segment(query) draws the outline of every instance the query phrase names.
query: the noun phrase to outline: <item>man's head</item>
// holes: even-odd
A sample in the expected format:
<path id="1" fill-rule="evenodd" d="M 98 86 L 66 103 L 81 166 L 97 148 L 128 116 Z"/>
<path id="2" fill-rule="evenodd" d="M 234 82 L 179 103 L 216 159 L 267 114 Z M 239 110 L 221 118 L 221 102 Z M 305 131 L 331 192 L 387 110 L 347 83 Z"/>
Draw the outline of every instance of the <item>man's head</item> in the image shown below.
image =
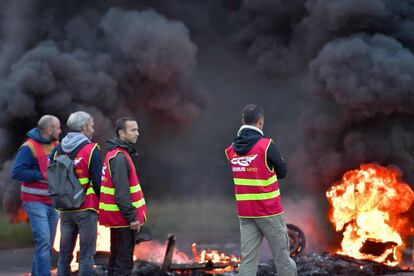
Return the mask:
<path id="1" fill-rule="evenodd" d="M 263 108 L 257 105 L 253 104 L 248 104 L 250 105 L 245 106 L 242 112 L 242 124 L 245 125 L 249 125 L 254 126 L 260 129 L 263 129 L 264 121 L 264 112 Z"/>
<path id="2" fill-rule="evenodd" d="M 43 115 L 38 122 L 38 126 L 41 136 L 46 139 L 51 141 L 52 142 L 58 140 L 61 132 L 61 127 L 60 122 L 58 118 L 52 115 Z"/>
<path id="3" fill-rule="evenodd" d="M 78 111 L 73 113 L 69 116 L 69 117 L 67 121 L 67 127 L 68 125 L 70 131 L 82 133 L 90 139 L 92 139 L 93 133 L 95 132 L 94 129 L 94 122 L 93 118 L 89 113 L 82 111 Z"/>
<path id="4" fill-rule="evenodd" d="M 115 131 L 119 139 L 127 142 L 133 144 L 135 144 L 138 138 L 139 134 L 139 130 L 137 122 L 134 118 L 130 117 L 125 117 L 118 119 L 115 123 Z"/>

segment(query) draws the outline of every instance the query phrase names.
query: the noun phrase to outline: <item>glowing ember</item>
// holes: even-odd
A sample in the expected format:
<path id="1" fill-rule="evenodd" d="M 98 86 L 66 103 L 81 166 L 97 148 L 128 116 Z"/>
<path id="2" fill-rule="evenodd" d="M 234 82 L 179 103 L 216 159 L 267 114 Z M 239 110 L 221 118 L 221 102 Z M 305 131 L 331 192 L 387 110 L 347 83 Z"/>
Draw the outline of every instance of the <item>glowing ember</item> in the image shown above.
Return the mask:
<path id="1" fill-rule="evenodd" d="M 192 243 L 193 254 L 196 253 L 195 256 L 195 261 L 199 263 L 204 263 L 210 261 L 210 260 L 214 263 L 228 263 L 232 261 L 233 262 L 240 262 L 239 258 L 236 257 L 232 255 L 228 256 L 223 253 L 218 251 L 219 250 L 213 250 L 209 249 L 207 250 L 203 249 L 198 254 L 196 248 L 196 243 Z"/>
<path id="2" fill-rule="evenodd" d="M 210 272 L 215 273 L 221 273 L 230 271 L 234 270 L 234 266 L 230 264 L 232 263 L 231 262 L 235 263 L 239 263 L 240 262 L 240 258 L 238 258 L 232 255 L 230 256 L 225 255 L 223 252 L 219 252 L 218 250 L 213 250 L 209 249 L 207 250 L 203 249 L 199 252 L 197 252 L 196 243 L 192 243 L 192 252 L 194 256 L 194 261 L 200 263 L 200 264 L 210 262 L 217 264 L 220 264 L 229 265 L 223 268 L 215 269 L 214 269 Z"/>
<path id="3" fill-rule="evenodd" d="M 28 216 L 24 210 L 23 208 L 19 208 L 16 220 L 17 224 L 19 222 L 28 221 Z"/>
<path id="4" fill-rule="evenodd" d="M 401 257 L 397 255 L 397 248 L 403 245 L 401 234 L 412 224 L 407 218 L 402 217 L 401 213 L 408 211 L 414 201 L 414 194 L 410 187 L 401 180 L 401 173 L 396 169 L 390 167 L 386 168 L 376 164 L 362 164 L 359 170 L 352 170 L 345 173 L 340 181 L 330 188 L 326 193 L 331 206 L 329 217 L 337 232 L 344 230 L 341 250 L 337 253 L 347 255 L 359 259 L 368 259 L 390 265 L 397 265 Z"/>
<path id="5" fill-rule="evenodd" d="M 234 267 L 240 262 L 240 258 L 233 256 L 228 256 L 223 253 L 216 250 L 204 249 L 197 252 L 196 244 L 193 243 L 192 248 L 193 258 L 189 257 L 184 253 L 174 248 L 172 263 L 179 264 L 193 264 L 197 263 L 202 264 L 210 263 L 217 264 L 221 264 L 220 268 L 210 270 L 209 273 L 214 274 L 234 270 Z M 134 261 L 138 260 L 142 260 L 162 264 L 166 250 L 166 243 L 162 243 L 157 241 L 147 241 L 139 244 L 135 246 L 134 255 Z M 97 247 L 96 250 L 99 251 L 110 252 L 110 229 L 102 226 L 98 225 Z M 59 220 L 54 246 L 55 251 L 59 251 L 60 236 L 60 222 Z M 71 264 L 71 271 L 77 271 L 79 267 L 75 257 Z M 74 256 L 79 250 L 79 237 L 77 240 L 74 251 Z"/>
<path id="6" fill-rule="evenodd" d="M 217 264 L 221 264 L 223 268 L 219 268 L 208 270 L 209 274 L 217 274 L 222 273 L 228 271 L 234 270 L 234 265 L 236 262 L 236 267 L 240 260 L 240 259 L 234 256 L 228 256 L 221 252 L 214 250 L 209 249 L 207 250 L 203 249 L 197 252 L 197 246 L 193 242 L 192 247 L 193 258 L 188 257 L 186 254 L 176 249 L 174 251 L 172 263 L 177 264 L 187 264 L 190 266 L 193 264 L 204 264 L 208 263 Z M 165 253 L 166 245 L 156 241 L 152 241 L 148 242 L 142 243 L 135 247 L 135 251 L 134 254 L 137 259 L 144 260 L 157 263 L 162 263 Z"/>
<path id="7" fill-rule="evenodd" d="M 150 241 L 144 242 L 139 244 L 135 246 L 134 255 L 136 259 L 152 262 L 158 263 L 162 263 L 163 261 L 166 250 L 166 243 L 162 243 L 157 241 Z M 173 258 L 171 262 L 180 264 L 185 263 L 189 263 L 190 259 L 187 255 L 180 251 L 174 248 Z"/>

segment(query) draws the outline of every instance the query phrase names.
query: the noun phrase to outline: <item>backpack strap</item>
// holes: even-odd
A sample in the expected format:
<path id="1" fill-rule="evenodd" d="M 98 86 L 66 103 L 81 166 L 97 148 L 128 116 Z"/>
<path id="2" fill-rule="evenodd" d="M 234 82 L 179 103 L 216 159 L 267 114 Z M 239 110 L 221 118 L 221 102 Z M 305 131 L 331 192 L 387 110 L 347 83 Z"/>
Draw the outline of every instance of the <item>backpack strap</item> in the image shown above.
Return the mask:
<path id="1" fill-rule="evenodd" d="M 79 152 L 85 145 L 91 143 L 88 141 L 84 141 L 86 142 L 81 143 L 76 149 L 69 154 L 63 151 L 61 144 L 58 145 L 56 153 L 57 153 L 57 157 L 59 155 L 66 154 L 69 158 L 73 160 Z"/>

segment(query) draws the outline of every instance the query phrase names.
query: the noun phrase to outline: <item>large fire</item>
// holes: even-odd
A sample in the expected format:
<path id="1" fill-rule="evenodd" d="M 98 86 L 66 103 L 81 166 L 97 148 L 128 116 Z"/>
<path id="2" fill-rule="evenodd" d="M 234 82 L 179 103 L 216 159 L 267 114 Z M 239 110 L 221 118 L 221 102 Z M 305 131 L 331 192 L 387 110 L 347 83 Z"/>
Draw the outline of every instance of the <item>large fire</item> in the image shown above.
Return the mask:
<path id="1" fill-rule="evenodd" d="M 347 255 L 359 259 L 368 259 L 390 265 L 397 265 L 402 259 L 397 249 L 403 245 L 403 233 L 407 233 L 407 229 L 410 228 L 411 222 L 401 214 L 410 209 L 414 199 L 414 194 L 410 187 L 401 180 L 401 173 L 397 168 L 385 167 L 375 164 L 362 164 L 359 169 L 349 171 L 345 173 L 340 181 L 333 186 L 325 193 L 331 205 L 329 217 L 337 232 L 343 231 L 343 238 L 340 249 L 337 253 Z"/>
<path id="2" fill-rule="evenodd" d="M 196 243 L 193 243 L 192 248 L 193 257 L 188 256 L 180 250 L 174 249 L 172 263 L 179 264 L 192 264 L 196 263 L 201 264 L 209 262 L 222 264 L 224 268 L 214 269 L 209 273 L 213 274 L 233 270 L 234 268 L 232 264 L 240 262 L 240 259 L 232 255 L 228 256 L 223 253 L 216 250 L 204 249 L 197 251 Z M 139 244 L 135 246 L 134 255 L 134 260 L 143 260 L 161 264 L 163 261 L 166 251 L 166 244 L 156 241 L 147 241 Z M 96 251 L 110 252 L 110 229 L 102 226 L 98 224 L 97 242 Z M 59 251 L 60 235 L 60 223 L 59 221 L 54 246 L 55 251 Z M 77 271 L 79 266 L 75 257 L 71 264 L 72 271 Z M 74 250 L 74 254 L 79 251 L 79 239 L 78 237 Z"/>

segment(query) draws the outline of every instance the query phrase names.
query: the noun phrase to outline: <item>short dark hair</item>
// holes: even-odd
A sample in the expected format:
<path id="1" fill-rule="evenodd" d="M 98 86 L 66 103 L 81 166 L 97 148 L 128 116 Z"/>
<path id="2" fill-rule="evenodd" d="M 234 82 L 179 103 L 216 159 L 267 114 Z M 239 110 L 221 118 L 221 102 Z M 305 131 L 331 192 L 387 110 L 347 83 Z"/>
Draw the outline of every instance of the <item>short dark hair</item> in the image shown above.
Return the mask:
<path id="1" fill-rule="evenodd" d="M 242 112 L 242 120 L 244 124 L 254 125 L 254 124 L 258 123 L 261 118 L 264 118 L 264 112 L 263 108 L 255 104 L 250 104 L 246 106 L 245 106 Z"/>
<path id="2" fill-rule="evenodd" d="M 132 117 L 120 117 L 115 123 L 115 132 L 118 138 L 119 138 L 119 130 L 123 130 L 126 131 L 126 122 L 129 121 L 136 121 L 136 119 Z"/>

